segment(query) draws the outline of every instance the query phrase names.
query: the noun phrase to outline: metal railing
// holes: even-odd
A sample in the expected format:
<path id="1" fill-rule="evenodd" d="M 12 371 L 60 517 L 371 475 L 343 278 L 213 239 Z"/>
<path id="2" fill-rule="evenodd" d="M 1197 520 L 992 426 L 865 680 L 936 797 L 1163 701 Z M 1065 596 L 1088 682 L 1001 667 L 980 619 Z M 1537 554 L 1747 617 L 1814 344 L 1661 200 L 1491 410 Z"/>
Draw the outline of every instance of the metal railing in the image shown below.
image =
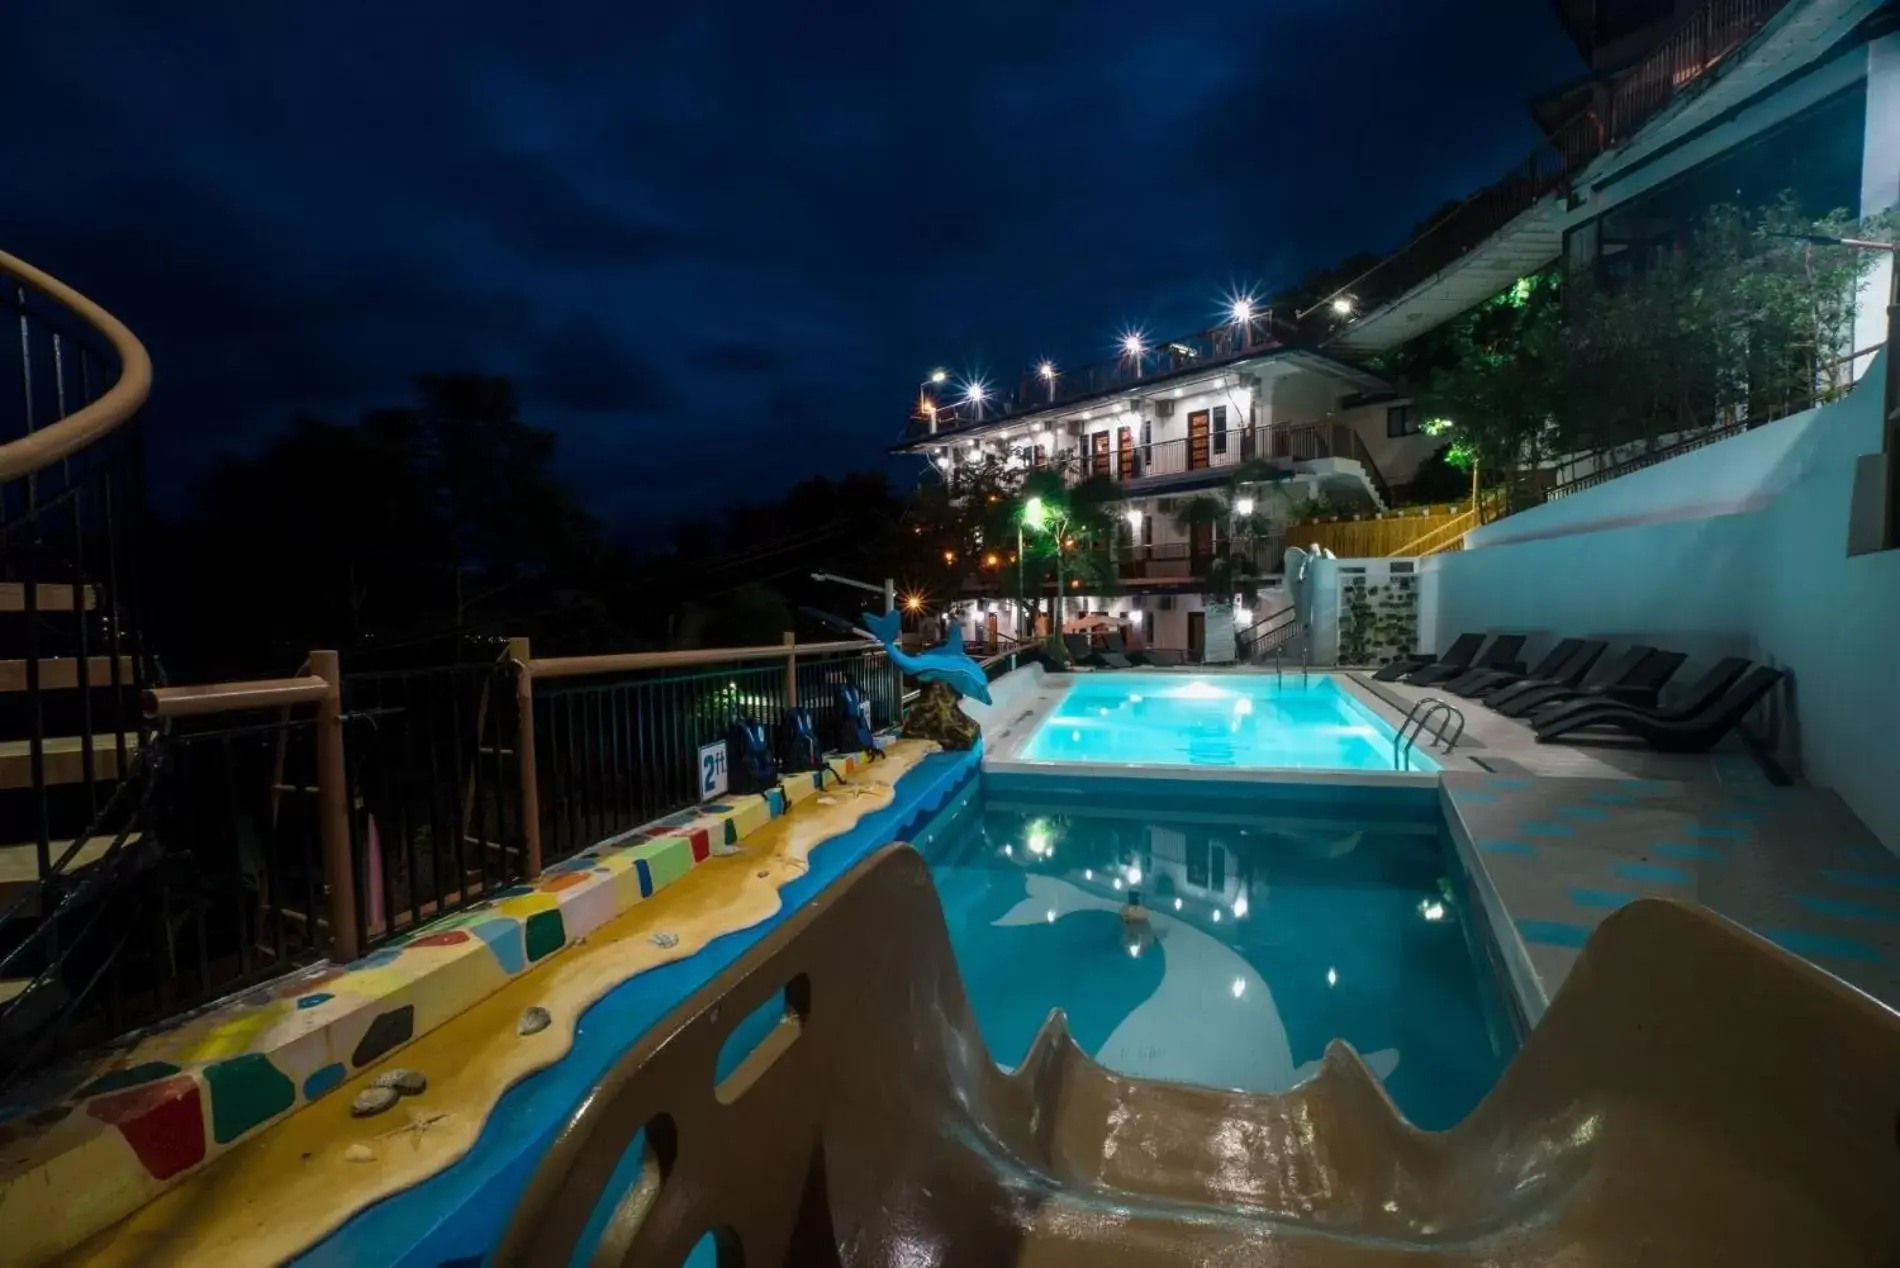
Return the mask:
<path id="1" fill-rule="evenodd" d="M 1879 351 L 1884 342 L 1824 362 L 1818 369 L 1809 392 L 1765 404 L 1757 402 L 1742 416 L 1718 421 L 1704 428 L 1686 431 L 1668 444 L 1594 466 L 1591 471 L 1554 483 L 1543 495 L 1543 501 L 1556 500 L 1671 459 L 1843 397 L 1852 387 L 1851 375 L 1842 381 L 1835 372 Z"/>
<path id="2" fill-rule="evenodd" d="M 1465 731 L 1465 719 L 1460 708 L 1440 698 L 1426 697 L 1414 703 L 1393 738 L 1393 768 L 1397 770 L 1409 769 L 1409 755 L 1417 740 L 1425 734 L 1427 725 L 1435 718 L 1442 719 L 1432 737 L 1445 754 L 1450 754 Z M 1456 721 L 1456 730 L 1447 735 L 1447 728 Z"/>
<path id="3" fill-rule="evenodd" d="M 1391 490 L 1364 442 L 1355 429 L 1346 423 L 1325 422 L 1297 424 L 1259 424 L 1145 443 L 1111 444 L 1111 448 L 1094 452 L 1067 447 L 1037 459 L 1031 446 L 1018 447 L 1030 469 L 1055 469 L 1077 479 L 1099 476 L 1125 483 L 1160 477 L 1188 476 L 1203 471 L 1216 478 L 1241 464 L 1257 460 L 1301 462 L 1333 458 L 1356 460 L 1364 469 L 1368 480 L 1384 505 L 1392 504 Z"/>
<path id="4" fill-rule="evenodd" d="M 1592 103 L 1552 132 L 1549 140 L 1495 181 L 1431 224 L 1393 254 L 1321 300 L 1315 309 L 1348 297 L 1361 314 L 1373 312 L 1398 299 L 1470 251 L 1551 192 L 1569 189 L 1572 179 L 1597 156 L 1626 141 L 1688 89 L 1753 38 L 1789 0 L 1708 0 L 1678 31 L 1635 64 L 1617 73 Z"/>
<path id="5" fill-rule="evenodd" d="M 529 818 L 526 846 L 531 876 L 545 863 L 567 858 L 590 845 L 700 801 L 699 749 L 724 740 L 729 726 L 743 714 L 777 729 L 794 703 L 811 710 L 822 738 L 830 739 L 838 726 L 836 688 L 848 679 L 861 688 L 872 706 L 874 727 L 895 723 L 901 696 L 901 678 L 880 645 L 864 641 L 796 645 L 789 636 L 775 647 L 537 659 L 525 639 L 510 644 L 520 681 L 517 691 L 521 743 L 533 760 L 523 767 L 524 801 L 539 810 Z"/>
<path id="6" fill-rule="evenodd" d="M 1275 349 L 1300 340 L 1299 326 L 1288 315 L 1262 309 L 1247 323 L 1236 322 L 1153 344 L 1145 343 L 1139 354 L 1124 353 L 1114 359 L 1054 372 L 1049 378 L 1030 370 L 1006 391 L 986 390 L 979 401 L 966 396 L 946 401 L 930 393 L 967 392 L 967 385 L 940 384 L 926 389 L 911 417 L 908 436 L 941 435 L 1023 414 L 1032 413 L 1128 387 L 1201 371 Z"/>

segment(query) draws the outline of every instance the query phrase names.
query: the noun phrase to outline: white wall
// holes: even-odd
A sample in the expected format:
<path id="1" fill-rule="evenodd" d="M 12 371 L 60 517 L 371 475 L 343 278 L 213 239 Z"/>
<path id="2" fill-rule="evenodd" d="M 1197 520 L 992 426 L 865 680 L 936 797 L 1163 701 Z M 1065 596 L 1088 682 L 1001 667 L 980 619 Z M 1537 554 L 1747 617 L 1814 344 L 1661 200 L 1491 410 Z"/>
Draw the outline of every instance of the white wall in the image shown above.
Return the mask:
<path id="1" fill-rule="evenodd" d="M 1900 649 L 1900 550 L 1848 558 L 1845 541 L 1855 461 L 1881 448 L 1879 364 L 1849 397 L 1474 531 L 1467 551 L 1427 561 L 1435 600 L 1434 646 L 1442 647 L 1464 630 L 1514 630 L 1544 634 L 1526 650 L 1533 657 L 1557 635 L 1595 636 L 1660 644 L 1690 654 L 1678 681 L 1689 682 L 1716 656 L 1741 653 L 1789 669 L 1792 684 L 1765 715 L 1783 759 L 1816 785 L 1833 787 L 1885 843 L 1900 848 L 1900 744 L 1890 724 L 1900 713 L 1900 673 L 1882 663 Z"/>

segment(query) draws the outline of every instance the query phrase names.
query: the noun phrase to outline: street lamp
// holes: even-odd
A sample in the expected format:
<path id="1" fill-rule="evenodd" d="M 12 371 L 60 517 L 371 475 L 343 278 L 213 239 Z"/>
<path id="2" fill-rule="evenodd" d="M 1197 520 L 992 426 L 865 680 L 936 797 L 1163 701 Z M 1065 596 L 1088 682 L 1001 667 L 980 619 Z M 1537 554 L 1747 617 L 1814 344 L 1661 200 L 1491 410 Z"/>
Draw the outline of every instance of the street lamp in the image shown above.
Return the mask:
<path id="1" fill-rule="evenodd" d="M 881 586 L 829 573 L 815 572 L 810 575 L 814 581 L 834 583 L 881 595 L 884 600 L 884 610 L 887 614 L 895 610 L 896 605 L 894 580 L 887 578 Z"/>

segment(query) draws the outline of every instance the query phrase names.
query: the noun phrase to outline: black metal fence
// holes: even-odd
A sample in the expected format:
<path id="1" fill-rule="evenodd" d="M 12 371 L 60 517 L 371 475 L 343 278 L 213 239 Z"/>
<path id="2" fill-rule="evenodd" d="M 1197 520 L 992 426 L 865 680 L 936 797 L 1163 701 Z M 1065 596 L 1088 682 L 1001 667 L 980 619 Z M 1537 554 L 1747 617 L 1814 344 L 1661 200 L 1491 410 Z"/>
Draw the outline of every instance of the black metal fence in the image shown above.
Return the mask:
<path id="1" fill-rule="evenodd" d="M 730 727 L 743 716 L 763 722 L 776 739 L 782 738 L 788 706 L 786 663 L 773 660 L 620 674 L 609 677 L 556 679 L 535 685 L 535 730 L 544 862 L 562 860 L 599 841 L 700 802 L 704 788 L 700 754 L 702 746 L 723 743 Z M 854 681 L 871 703 L 874 727 L 894 723 L 901 701 L 901 678 L 881 650 L 797 658 L 794 671 L 798 703 L 811 711 L 821 739 L 828 747 L 837 742 L 839 685 Z"/>
<path id="2" fill-rule="evenodd" d="M 344 746 L 350 772 L 350 824 L 360 930 L 365 948 L 479 900 L 528 877 L 518 752 L 515 671 L 505 660 L 353 674 L 344 679 Z"/>

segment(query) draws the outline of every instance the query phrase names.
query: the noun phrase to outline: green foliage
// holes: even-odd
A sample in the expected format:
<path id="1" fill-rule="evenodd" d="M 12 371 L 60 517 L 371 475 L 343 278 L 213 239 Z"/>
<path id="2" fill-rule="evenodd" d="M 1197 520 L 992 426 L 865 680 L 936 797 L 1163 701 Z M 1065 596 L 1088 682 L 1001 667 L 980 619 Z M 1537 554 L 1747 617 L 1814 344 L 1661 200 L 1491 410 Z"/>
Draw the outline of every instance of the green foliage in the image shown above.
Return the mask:
<path id="1" fill-rule="evenodd" d="M 1420 466 L 1408 488 L 1408 497 L 1414 503 L 1449 503 L 1465 501 L 1470 495 L 1470 456 L 1456 443 L 1447 443 L 1439 448 Z"/>
<path id="2" fill-rule="evenodd" d="M 1845 369 L 1828 363 L 1849 350 L 1857 286 L 1873 263 L 1871 254 L 1792 240 L 1789 233 L 1839 235 L 1847 226 L 1844 216 L 1804 220 L 1786 195 L 1774 205 L 1751 212 L 1725 206 L 1712 209 L 1680 244 L 1647 260 L 1642 275 L 1601 286 L 1588 277 L 1565 284 L 1556 272 L 1526 278 L 1425 338 L 1384 359 L 1379 369 L 1418 385 L 1417 408 L 1453 443 L 1443 462 L 1454 467 L 1476 462 L 1487 475 L 1521 470 L 1560 453 L 1609 450 L 1740 418 L 1777 416 L 1828 398 L 1846 386 Z M 1859 231 L 1881 237 L 1878 222 Z"/>

